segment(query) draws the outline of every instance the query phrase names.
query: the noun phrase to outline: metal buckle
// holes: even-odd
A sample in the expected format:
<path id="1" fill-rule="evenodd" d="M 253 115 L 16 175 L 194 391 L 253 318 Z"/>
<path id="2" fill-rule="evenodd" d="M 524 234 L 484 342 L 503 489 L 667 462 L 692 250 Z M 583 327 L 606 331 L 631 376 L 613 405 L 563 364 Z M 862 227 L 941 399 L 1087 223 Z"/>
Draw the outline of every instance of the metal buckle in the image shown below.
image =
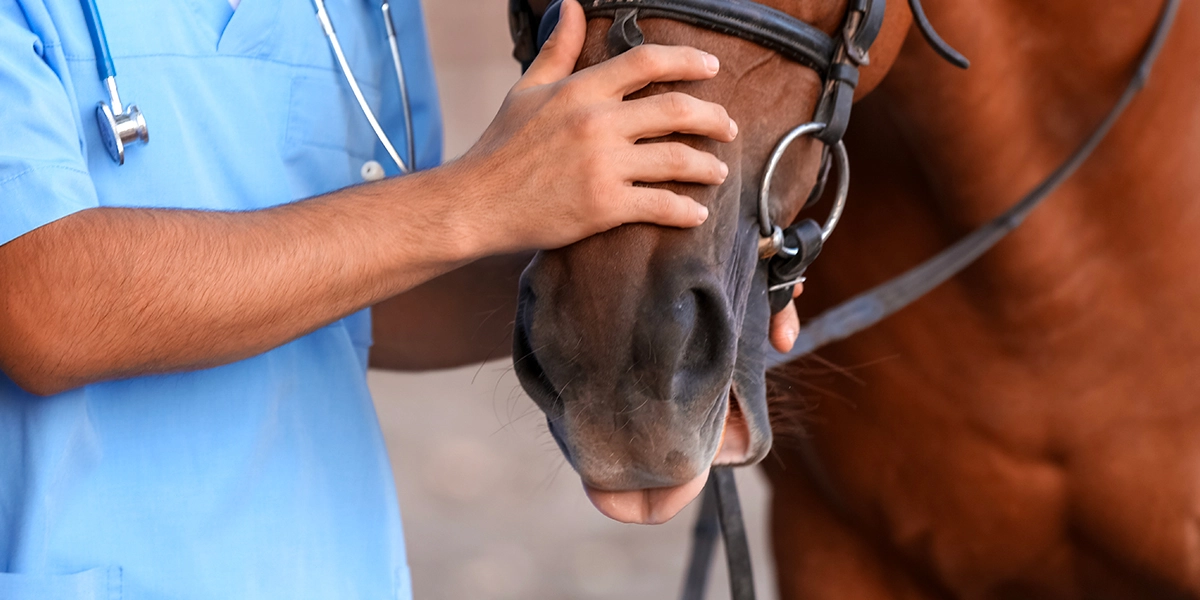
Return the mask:
<path id="1" fill-rule="evenodd" d="M 855 39 L 857 37 L 859 27 L 865 17 L 865 13 L 860 11 L 853 11 L 847 17 L 846 23 L 842 29 L 842 34 L 843 46 L 847 58 L 857 66 L 865 66 L 870 64 L 869 50 L 860 49 L 857 45 Z"/>

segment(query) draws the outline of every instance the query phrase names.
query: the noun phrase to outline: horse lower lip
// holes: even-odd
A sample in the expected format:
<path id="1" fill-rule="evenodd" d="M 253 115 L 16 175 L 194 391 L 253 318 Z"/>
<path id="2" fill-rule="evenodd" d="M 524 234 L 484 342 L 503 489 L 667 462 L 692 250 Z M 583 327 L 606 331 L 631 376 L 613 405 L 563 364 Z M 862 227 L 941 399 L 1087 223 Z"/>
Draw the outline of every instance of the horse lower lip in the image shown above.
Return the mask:
<path id="1" fill-rule="evenodd" d="M 619 522 L 639 524 L 660 524 L 670 520 L 699 495 L 708 479 L 710 468 L 706 468 L 693 479 L 679 486 L 625 491 L 606 491 L 584 484 L 585 491 L 589 499 L 602 514 Z M 730 409 L 725 423 L 713 465 L 736 464 L 744 461 L 750 442 L 749 431 L 744 419 Z"/>
<path id="2" fill-rule="evenodd" d="M 661 524 L 671 519 L 696 498 L 703 488 L 708 478 L 709 469 L 707 468 L 693 480 L 682 485 L 674 487 L 612 492 L 600 490 L 584 484 L 585 491 L 589 499 L 600 512 L 611 519 L 624 523 L 643 524 Z"/>

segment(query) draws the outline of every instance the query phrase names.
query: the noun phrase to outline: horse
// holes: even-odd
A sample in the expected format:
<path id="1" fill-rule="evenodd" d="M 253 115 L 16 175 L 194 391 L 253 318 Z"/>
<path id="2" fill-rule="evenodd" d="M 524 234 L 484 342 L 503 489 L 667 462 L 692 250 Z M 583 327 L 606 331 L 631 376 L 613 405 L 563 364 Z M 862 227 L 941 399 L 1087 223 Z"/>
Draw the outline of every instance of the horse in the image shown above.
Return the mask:
<path id="1" fill-rule="evenodd" d="M 1184 1 L 1148 84 L 1086 162 L 1010 235 L 961 273 L 874 327 L 765 374 L 768 283 L 759 254 L 758 199 L 764 168 L 778 140 L 796 125 L 810 120 L 826 87 L 819 74 L 770 47 L 675 19 L 646 17 L 637 22 L 647 43 L 693 45 L 720 57 L 723 70 L 711 81 L 650 86 L 641 95 L 681 91 L 725 105 L 742 131 L 729 145 L 684 135 L 670 137 L 712 152 L 731 167 L 721 187 L 668 185 L 709 205 L 709 222 L 689 232 L 633 224 L 536 257 L 522 278 L 513 357 L 522 385 L 547 416 L 550 431 L 600 511 L 621 520 L 659 523 L 697 495 L 711 466 L 762 463 L 772 485 L 771 538 L 783 598 L 1200 598 L 1200 277 L 1200 202 L 1200 77 L 1192 63 L 1200 51 L 1200 5 Z M 887 0 L 883 21 L 857 84 L 853 117 L 844 138 L 855 166 L 844 218 L 807 275 L 799 311 L 809 317 L 926 259 L 1007 209 L 1088 138 L 1121 95 L 1166 3 L 1162 0 L 1132 3 L 924 0 L 924 16 L 973 63 L 963 72 L 932 51 L 906 2 Z M 769 202 L 774 223 L 795 221 L 824 175 L 823 144 L 802 138 L 784 152 Z M 847 0 L 760 0 L 836 38 L 845 24 Z M 590 19 L 580 69 L 612 56 L 611 18 Z"/>

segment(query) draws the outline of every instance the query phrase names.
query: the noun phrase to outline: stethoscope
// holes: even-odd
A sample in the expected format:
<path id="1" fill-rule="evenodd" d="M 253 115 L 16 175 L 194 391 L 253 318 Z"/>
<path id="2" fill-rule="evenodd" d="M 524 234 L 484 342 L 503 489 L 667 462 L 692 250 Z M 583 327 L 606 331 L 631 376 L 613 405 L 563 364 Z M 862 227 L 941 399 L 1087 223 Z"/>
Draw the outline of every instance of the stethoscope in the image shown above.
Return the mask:
<path id="1" fill-rule="evenodd" d="M 148 142 L 149 136 L 145 118 L 136 105 L 123 105 L 118 91 L 115 68 L 112 60 L 103 26 L 95 0 L 80 0 L 95 53 L 98 72 L 101 80 L 108 92 L 110 101 L 98 103 L 96 112 L 100 137 L 113 161 L 120 165 L 124 164 L 126 147 L 132 144 Z M 325 0 L 313 0 L 318 19 L 340 68 L 359 106 L 379 140 L 402 174 L 408 174 L 412 169 L 400 156 L 368 104 L 348 63 L 325 7 Z M 413 131 L 411 106 L 396 32 L 392 17 L 389 0 L 382 0 L 381 7 L 402 102 L 408 156 L 411 161 L 415 155 L 415 141 Z M 363 167 L 363 179 L 374 180 L 383 178 L 382 167 L 372 161 Z"/>

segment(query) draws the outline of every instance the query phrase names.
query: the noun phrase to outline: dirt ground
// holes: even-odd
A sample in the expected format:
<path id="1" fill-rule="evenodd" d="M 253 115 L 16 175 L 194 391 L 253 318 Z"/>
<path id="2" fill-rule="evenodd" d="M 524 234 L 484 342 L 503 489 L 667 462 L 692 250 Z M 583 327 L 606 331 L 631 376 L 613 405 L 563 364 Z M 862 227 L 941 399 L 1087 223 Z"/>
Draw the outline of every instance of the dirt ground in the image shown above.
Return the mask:
<path id="1" fill-rule="evenodd" d="M 520 389 L 507 360 L 476 367 L 419 375 L 373 372 L 369 378 L 389 448 L 401 504 L 417 600 L 602 599 L 662 599 L 678 597 L 695 505 L 666 525 L 654 527 L 620 525 L 601 516 L 587 501 L 577 479 L 548 435 L 541 415 Z M 486 126 L 520 71 L 510 57 L 504 0 L 424 0 L 445 115 L 447 158 L 464 152 Z M 754 555 L 759 598 L 776 598 L 765 534 L 766 487 L 756 470 L 739 473 Z M 728 598 L 722 555 L 718 555 L 709 598 Z"/>

